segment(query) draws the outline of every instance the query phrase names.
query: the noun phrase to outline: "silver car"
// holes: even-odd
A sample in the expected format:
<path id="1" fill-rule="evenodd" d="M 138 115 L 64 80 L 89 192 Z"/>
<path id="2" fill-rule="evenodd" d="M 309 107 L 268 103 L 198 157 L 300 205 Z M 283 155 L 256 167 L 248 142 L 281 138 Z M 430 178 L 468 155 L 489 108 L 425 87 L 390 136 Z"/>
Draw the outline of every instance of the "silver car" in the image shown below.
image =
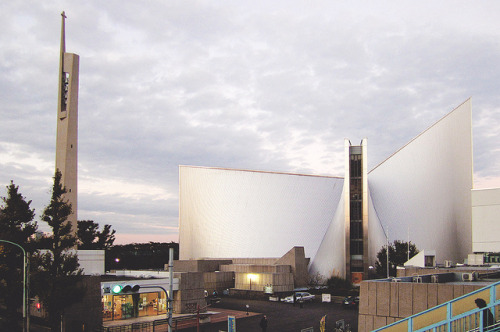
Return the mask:
<path id="1" fill-rule="evenodd" d="M 295 298 L 297 302 L 303 302 L 312 301 L 315 299 L 315 295 L 313 295 L 307 292 L 296 292 L 295 294 Z M 294 301 L 294 295 L 291 295 L 287 297 L 280 300 L 286 303 L 293 303 Z"/>

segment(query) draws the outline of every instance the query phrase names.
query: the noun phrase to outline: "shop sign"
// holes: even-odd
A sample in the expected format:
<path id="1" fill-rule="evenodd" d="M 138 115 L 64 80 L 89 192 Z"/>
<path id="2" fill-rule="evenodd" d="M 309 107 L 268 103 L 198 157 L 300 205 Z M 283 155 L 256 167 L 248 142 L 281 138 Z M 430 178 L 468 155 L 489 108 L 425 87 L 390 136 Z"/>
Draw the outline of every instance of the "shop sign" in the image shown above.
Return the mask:
<path id="1" fill-rule="evenodd" d="M 228 332 L 236 332 L 236 321 L 235 316 L 228 316 Z"/>

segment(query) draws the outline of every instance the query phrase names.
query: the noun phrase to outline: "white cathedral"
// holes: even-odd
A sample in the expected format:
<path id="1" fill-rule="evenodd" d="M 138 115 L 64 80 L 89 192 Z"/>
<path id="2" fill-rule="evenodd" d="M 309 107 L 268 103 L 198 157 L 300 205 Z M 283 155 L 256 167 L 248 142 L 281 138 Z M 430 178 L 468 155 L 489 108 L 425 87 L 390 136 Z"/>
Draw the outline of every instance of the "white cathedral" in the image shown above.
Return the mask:
<path id="1" fill-rule="evenodd" d="M 479 247 L 488 241 L 489 251 L 500 251 L 500 240 L 494 238 L 493 243 L 487 239 L 489 233 L 473 228 L 473 174 L 471 102 L 467 100 L 371 170 L 367 170 L 367 139 L 362 140 L 360 146 L 352 146 L 349 140 L 345 140 L 345 173 L 343 177 L 337 177 L 190 166 L 179 166 L 180 192 L 179 219 L 181 260 L 208 258 L 248 258 L 279 257 L 295 246 L 302 246 L 310 259 L 309 272 L 327 277 L 338 275 L 358 282 L 366 278 L 369 266 L 373 266 L 376 259 L 376 253 L 389 241 L 408 239 L 421 250 L 435 250 L 437 261 L 451 260 L 459 263 L 473 251 L 473 242 Z M 500 213 L 500 189 L 486 194 L 481 192 L 478 199 L 495 200 L 496 210 L 487 212 L 486 221 L 500 234 L 498 223 L 487 221 Z"/>

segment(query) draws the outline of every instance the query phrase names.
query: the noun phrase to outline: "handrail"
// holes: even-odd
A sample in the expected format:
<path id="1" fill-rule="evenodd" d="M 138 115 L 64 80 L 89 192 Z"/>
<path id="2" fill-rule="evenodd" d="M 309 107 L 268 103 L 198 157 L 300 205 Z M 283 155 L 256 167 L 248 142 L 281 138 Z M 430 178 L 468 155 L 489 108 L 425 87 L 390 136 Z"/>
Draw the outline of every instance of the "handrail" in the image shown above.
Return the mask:
<path id="1" fill-rule="evenodd" d="M 500 288 L 500 281 L 487 286 L 431 308 L 388 325 L 375 330 L 375 332 L 388 331 L 406 331 L 410 332 L 437 331 L 454 331 L 459 329 L 451 327 L 455 324 L 461 323 L 461 320 L 470 327 L 469 330 L 483 331 L 483 315 L 479 314 L 486 309 L 492 311 L 496 322 L 498 319 L 500 308 L 500 290 L 498 295 L 497 288 Z M 485 298 L 487 304 L 486 308 L 474 308 L 474 299 L 478 297 Z M 426 320 L 426 315 L 429 321 L 427 324 Z M 460 306 L 464 307 L 461 310 Z"/>

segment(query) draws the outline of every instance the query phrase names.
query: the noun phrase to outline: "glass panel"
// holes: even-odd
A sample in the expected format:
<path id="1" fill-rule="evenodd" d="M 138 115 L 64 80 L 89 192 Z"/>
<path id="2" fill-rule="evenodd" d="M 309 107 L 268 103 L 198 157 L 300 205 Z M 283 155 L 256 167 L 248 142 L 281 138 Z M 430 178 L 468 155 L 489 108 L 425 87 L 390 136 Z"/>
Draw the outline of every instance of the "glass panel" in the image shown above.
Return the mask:
<path id="1" fill-rule="evenodd" d="M 126 319 L 134 317 L 133 316 L 133 306 L 132 295 L 118 295 L 113 297 L 114 303 L 114 320 Z"/>
<path id="2" fill-rule="evenodd" d="M 103 321 L 108 321 L 113 319 L 113 315 L 112 314 L 113 310 L 112 299 L 113 296 L 111 295 L 105 295 L 103 296 L 102 297 L 102 306 L 103 314 L 102 312 L 103 317 Z"/>
<path id="3" fill-rule="evenodd" d="M 156 315 L 157 313 L 157 308 L 158 294 L 156 293 L 141 293 L 140 295 L 139 293 L 138 309 L 138 313 L 139 317 Z"/>

